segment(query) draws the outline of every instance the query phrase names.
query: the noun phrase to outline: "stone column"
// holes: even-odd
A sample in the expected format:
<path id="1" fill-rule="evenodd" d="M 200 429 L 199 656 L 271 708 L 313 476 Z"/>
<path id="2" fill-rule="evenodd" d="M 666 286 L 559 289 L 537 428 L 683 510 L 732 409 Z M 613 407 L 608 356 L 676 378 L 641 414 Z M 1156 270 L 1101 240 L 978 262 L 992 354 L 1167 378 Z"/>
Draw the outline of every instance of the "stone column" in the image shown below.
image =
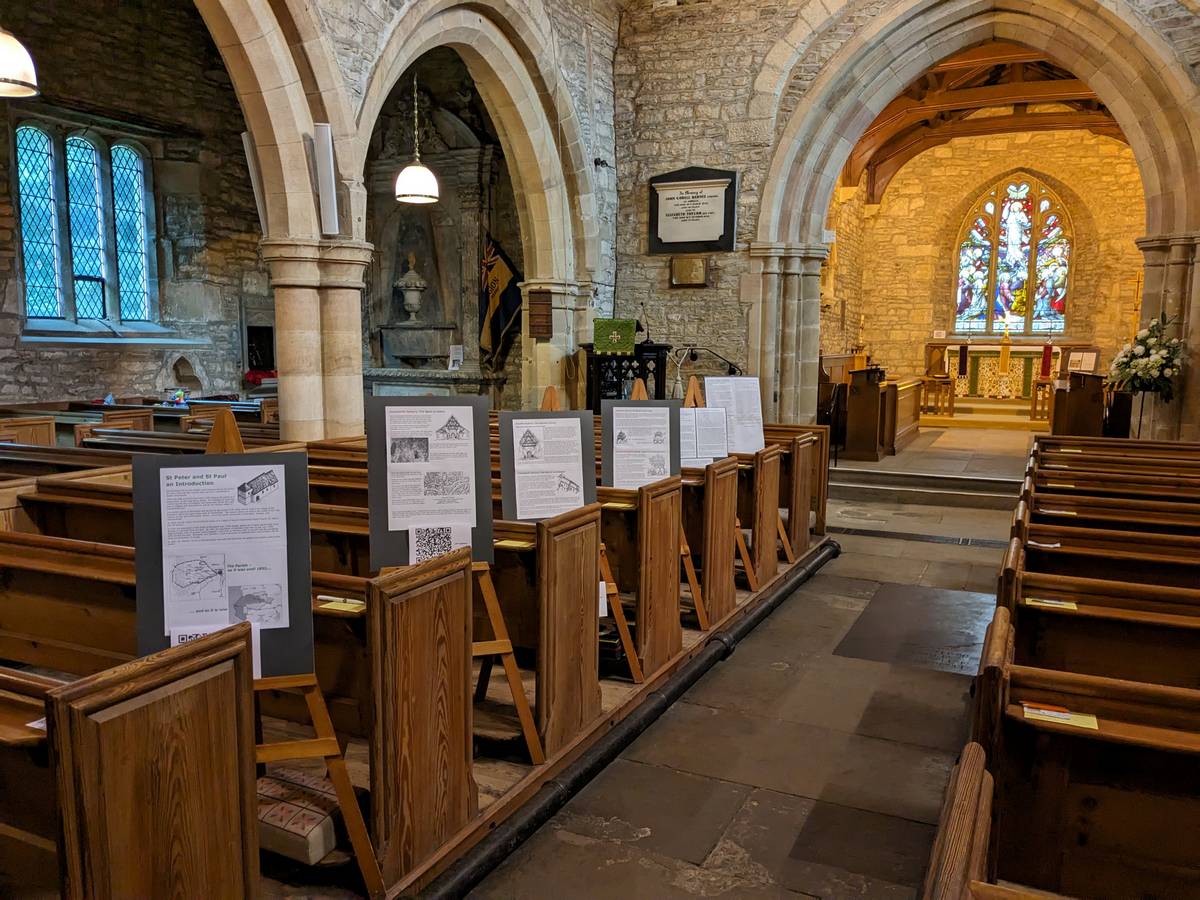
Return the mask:
<path id="1" fill-rule="evenodd" d="M 344 240 L 322 242 L 321 252 L 320 311 L 322 378 L 322 390 L 324 409 L 324 436 L 329 438 L 364 434 L 364 418 L 362 326 L 362 294 L 366 269 L 371 261 L 373 248 L 369 243 Z"/>
<path id="2" fill-rule="evenodd" d="M 752 244 L 750 251 L 752 257 L 761 257 L 761 292 L 760 297 L 757 342 L 751 337 L 751 344 L 758 344 L 758 357 L 757 372 L 759 378 L 764 421 L 778 421 L 779 367 L 780 283 L 782 245 L 772 244 Z"/>
<path id="3" fill-rule="evenodd" d="M 828 249 L 824 247 L 800 248 L 801 275 L 800 282 L 800 338 L 798 356 L 798 379 L 797 404 L 793 421 L 808 424 L 816 421 L 819 374 L 820 370 L 820 342 L 821 268 L 828 255 Z"/>
<path id="4" fill-rule="evenodd" d="M 1145 270 L 1141 319 L 1144 325 L 1164 312 L 1175 321 L 1175 334 L 1192 344 L 1186 352 L 1183 376 L 1177 383 L 1179 392 L 1170 404 L 1153 401 L 1153 432 L 1142 436 L 1160 440 L 1197 439 L 1200 435 L 1200 373 L 1196 370 L 1200 362 L 1200 348 L 1195 346 L 1198 334 L 1193 323 L 1197 316 L 1195 266 L 1197 235 L 1160 235 L 1138 239 L 1137 244 L 1145 256 Z M 1152 416 L 1149 402 L 1146 417 Z"/>
<path id="5" fill-rule="evenodd" d="M 520 284 L 523 301 L 521 328 L 522 334 L 522 374 L 521 395 L 524 409 L 537 409 L 545 388 L 553 383 L 561 392 L 566 388 L 562 360 L 576 350 L 574 329 L 579 283 L 541 279 L 531 279 Z M 536 339 L 529 334 L 529 306 L 531 293 L 549 293 L 552 309 L 553 337 Z"/>
<path id="6" fill-rule="evenodd" d="M 797 360 L 801 335 L 801 313 L 800 296 L 801 262 L 799 257 L 790 253 L 782 260 L 782 294 L 779 357 L 779 393 L 777 421 L 787 423 L 795 423 L 798 406 L 798 377 Z"/>
<path id="7" fill-rule="evenodd" d="M 476 376 L 480 373 L 479 318 L 482 254 L 484 241 L 481 210 L 483 196 L 478 179 L 460 183 L 457 189 L 460 203 L 462 244 L 463 254 L 461 276 L 461 297 L 459 305 L 459 325 L 464 354 L 462 368 L 464 374 Z"/>
<path id="8" fill-rule="evenodd" d="M 264 239 L 260 245 L 263 256 L 269 267 L 275 306 L 276 363 L 278 374 L 281 438 L 288 441 L 320 440 L 324 437 L 324 394 L 322 380 L 322 356 L 320 282 L 320 242 L 313 240 L 278 240 Z M 359 335 L 355 333 L 355 346 L 359 347 Z"/>

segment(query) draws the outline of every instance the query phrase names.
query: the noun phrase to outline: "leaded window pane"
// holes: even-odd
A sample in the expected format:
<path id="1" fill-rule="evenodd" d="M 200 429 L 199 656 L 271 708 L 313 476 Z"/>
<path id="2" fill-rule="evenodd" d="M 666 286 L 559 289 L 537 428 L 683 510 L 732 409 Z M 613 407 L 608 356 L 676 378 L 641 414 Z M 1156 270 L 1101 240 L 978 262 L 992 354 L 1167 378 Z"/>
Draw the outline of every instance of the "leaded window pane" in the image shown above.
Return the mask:
<path id="1" fill-rule="evenodd" d="M 124 145 L 112 149 L 112 163 L 117 265 L 121 315 L 122 320 L 149 320 L 148 248 L 144 196 L 145 185 L 142 156 Z"/>
<path id="2" fill-rule="evenodd" d="M 16 131 L 16 148 L 21 239 L 25 287 L 26 312 L 29 317 L 58 317 L 62 316 L 58 253 L 58 227 L 54 191 L 53 153 L 49 135 L 34 126 L 21 126 Z"/>
<path id="3" fill-rule="evenodd" d="M 103 318 L 105 314 L 104 285 L 105 280 L 102 205 L 100 186 L 99 156 L 95 147 L 84 138 L 72 137 L 66 141 L 66 164 L 70 230 L 70 240 L 77 318 Z"/>

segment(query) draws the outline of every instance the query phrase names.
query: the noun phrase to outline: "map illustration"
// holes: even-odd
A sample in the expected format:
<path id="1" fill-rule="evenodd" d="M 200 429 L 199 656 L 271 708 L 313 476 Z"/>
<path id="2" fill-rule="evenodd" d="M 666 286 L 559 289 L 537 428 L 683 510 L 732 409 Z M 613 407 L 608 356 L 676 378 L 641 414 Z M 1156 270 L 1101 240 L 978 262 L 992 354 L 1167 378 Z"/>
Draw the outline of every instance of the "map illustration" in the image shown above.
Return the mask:
<path id="1" fill-rule="evenodd" d="M 216 554 L 178 558 L 171 562 L 171 583 L 175 589 L 174 598 L 192 604 L 202 604 L 207 607 L 221 608 L 226 604 L 225 583 L 225 556 Z"/>
<path id="2" fill-rule="evenodd" d="M 281 585 L 271 584 L 229 586 L 229 612 L 231 621 L 245 621 L 256 623 L 265 628 L 279 627 L 286 624 L 284 617 L 285 613 Z"/>

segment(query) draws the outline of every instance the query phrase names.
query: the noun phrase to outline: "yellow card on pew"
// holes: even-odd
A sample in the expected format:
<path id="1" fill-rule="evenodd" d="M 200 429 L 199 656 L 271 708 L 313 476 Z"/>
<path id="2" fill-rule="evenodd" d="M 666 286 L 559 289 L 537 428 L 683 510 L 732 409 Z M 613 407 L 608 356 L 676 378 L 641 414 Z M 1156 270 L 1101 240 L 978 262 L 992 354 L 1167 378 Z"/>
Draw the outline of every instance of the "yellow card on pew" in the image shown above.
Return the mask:
<path id="1" fill-rule="evenodd" d="M 523 550 L 530 549 L 534 546 L 531 542 L 513 539 L 502 539 L 495 541 L 494 545 L 497 549 L 514 550 Z"/>
<path id="2" fill-rule="evenodd" d="M 1033 720 L 1094 730 L 1098 730 L 1098 720 L 1093 714 L 1075 713 L 1063 707 L 1023 703 L 1024 718 Z"/>
<path id="3" fill-rule="evenodd" d="M 1029 597 L 1024 597 L 1024 605 L 1034 607 L 1074 610 L 1078 609 L 1077 603 L 1073 601 L 1043 598 Z"/>
<path id="4" fill-rule="evenodd" d="M 319 608 L 325 610 L 351 612 L 357 612 L 361 610 L 366 606 L 365 602 L 352 599 L 334 597 L 326 595 L 320 595 L 316 598 L 320 604 Z"/>

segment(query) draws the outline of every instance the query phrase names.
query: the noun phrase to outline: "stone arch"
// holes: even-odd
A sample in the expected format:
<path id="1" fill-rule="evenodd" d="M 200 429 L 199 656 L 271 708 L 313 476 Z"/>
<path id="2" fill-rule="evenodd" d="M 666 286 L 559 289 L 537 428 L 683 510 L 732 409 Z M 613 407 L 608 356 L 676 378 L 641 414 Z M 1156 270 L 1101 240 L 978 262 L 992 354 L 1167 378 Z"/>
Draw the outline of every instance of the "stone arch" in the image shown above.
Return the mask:
<path id="1" fill-rule="evenodd" d="M 801 343 L 801 317 L 806 331 L 812 315 L 803 311 L 810 304 L 819 305 L 818 282 L 805 280 L 793 301 L 781 285 L 781 259 L 820 259 L 826 242 L 825 219 L 842 168 L 857 140 L 887 103 L 930 66 L 955 53 L 995 39 L 1036 48 L 1089 84 L 1122 127 L 1138 162 L 1147 202 L 1147 230 L 1162 237 L 1147 245 L 1146 309 L 1184 315 L 1196 241 L 1185 246 L 1175 239 L 1200 227 L 1200 131 L 1194 111 L 1200 93 L 1168 43 L 1144 25 L 1127 0 L 1101 6 L 1081 0 L 1054 0 L 1033 4 L 1017 0 L 906 0 L 888 7 L 841 46 L 806 89 L 787 122 L 775 122 L 776 143 L 760 200 L 754 250 L 762 277 L 761 287 L 747 298 L 753 304 L 752 365 L 763 376 L 765 405 L 785 420 L 810 418 L 815 412 L 819 340 L 815 335 Z M 771 65 L 761 72 L 750 110 L 763 115 L 767 90 L 775 89 L 773 109 L 780 108 L 780 70 L 794 59 L 793 72 L 805 63 L 803 41 L 794 33 L 767 57 Z M 799 358 L 790 380 L 782 369 L 791 353 Z M 791 269 L 808 272 L 802 261 Z"/>
<path id="2" fill-rule="evenodd" d="M 371 133 L 382 107 L 399 78 L 420 55 L 438 46 L 449 46 L 463 58 L 499 132 L 517 194 L 524 202 L 518 204 L 527 281 L 570 282 L 590 279 L 599 266 L 599 228 L 590 161 L 586 160 L 579 120 L 568 93 L 554 67 L 554 50 L 536 17 L 503 0 L 463 3 L 452 0 L 428 0 L 416 4 L 396 21 L 372 71 L 357 116 L 358 135 L 353 168 L 362 177 Z"/>
<path id="3" fill-rule="evenodd" d="M 296 237 L 315 239 L 320 237 L 319 221 L 305 144 L 313 133 L 313 118 L 304 86 L 283 27 L 272 10 L 272 5 L 248 0 L 195 0 L 196 6 L 222 56 L 257 151 L 269 240 Z"/>

